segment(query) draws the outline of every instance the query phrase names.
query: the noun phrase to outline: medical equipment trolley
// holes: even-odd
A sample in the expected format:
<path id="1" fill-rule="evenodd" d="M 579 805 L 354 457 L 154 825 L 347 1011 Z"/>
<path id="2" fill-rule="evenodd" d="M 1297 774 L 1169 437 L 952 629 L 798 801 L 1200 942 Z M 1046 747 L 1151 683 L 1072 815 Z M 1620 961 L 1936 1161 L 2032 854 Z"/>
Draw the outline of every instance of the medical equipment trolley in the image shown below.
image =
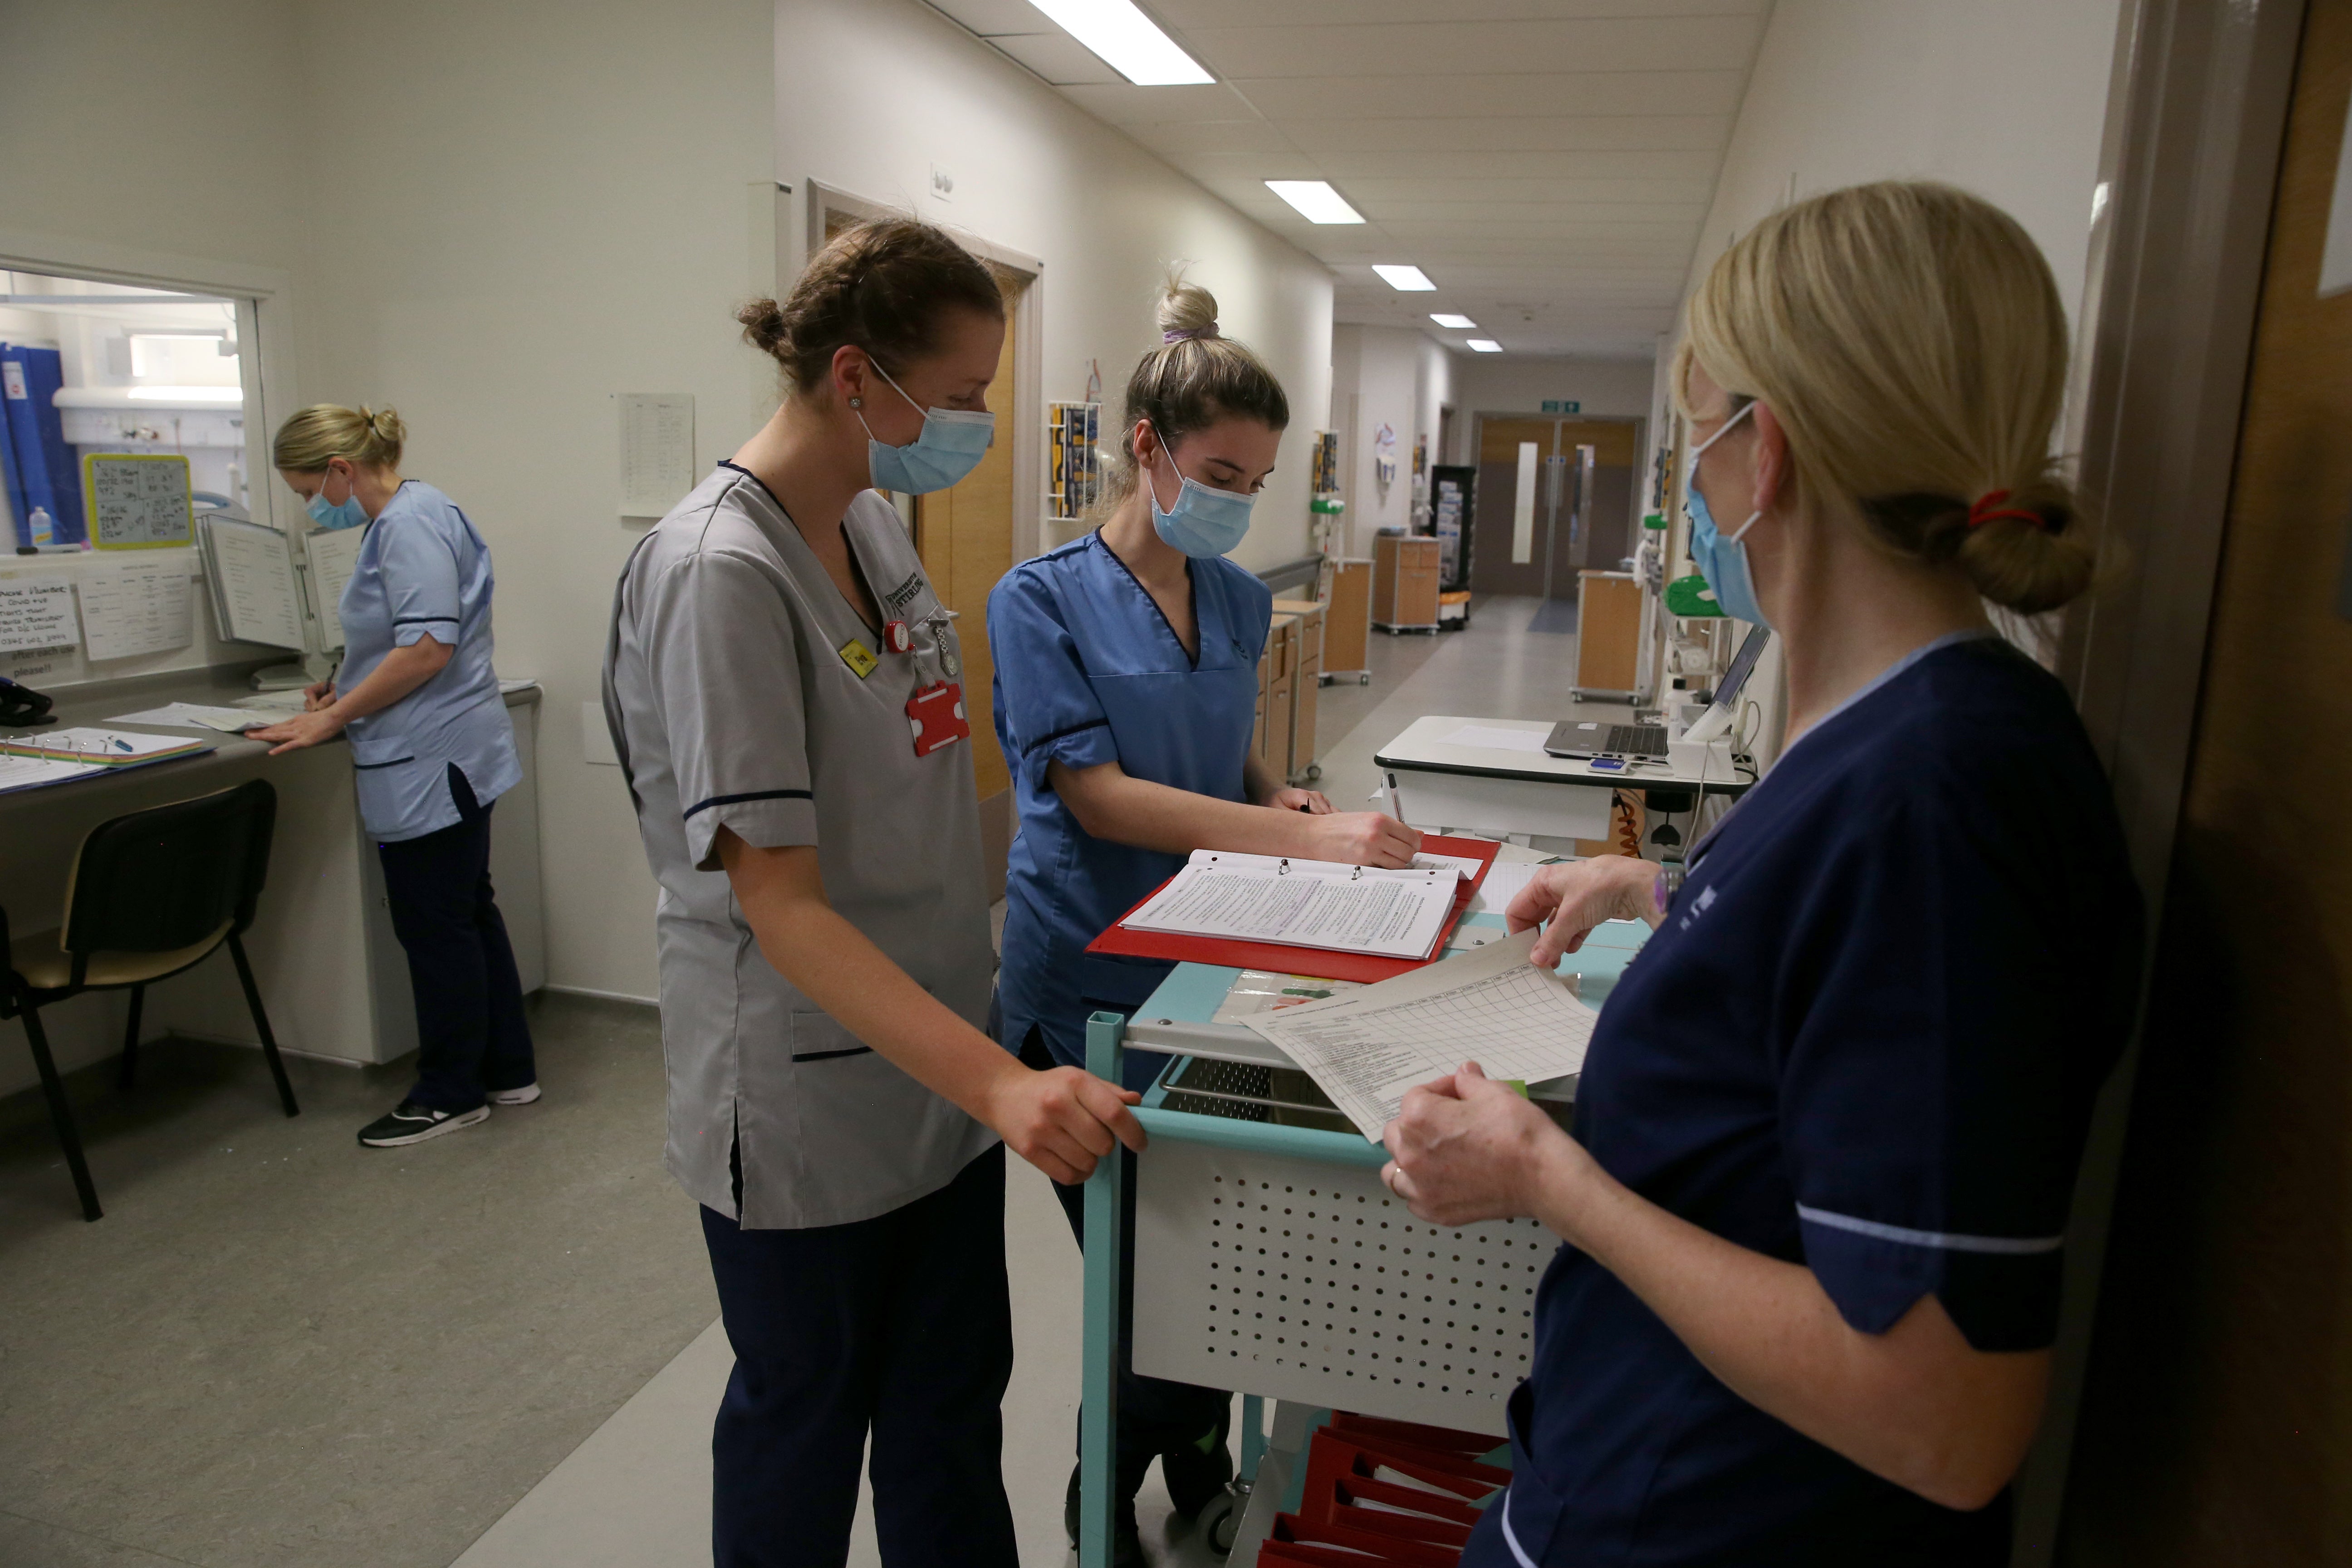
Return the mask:
<path id="1" fill-rule="evenodd" d="M 1150 1145 L 1134 1163 L 1137 1189 L 1132 1251 L 1118 1246 L 1124 1162 L 1098 1163 L 1086 1193 L 1080 1568 L 1109 1568 L 1117 1321 L 1123 1268 L 1133 1266 L 1131 1360 L 1136 1373 L 1244 1394 L 1238 1482 L 1198 1517 L 1201 1535 L 1249 1565 L 1284 1500 L 1308 1425 L 1331 1409 L 1490 1435 L 1504 1444 L 1506 1401 L 1530 1364 L 1535 1289 L 1559 1242 L 1531 1218 L 1446 1228 L 1418 1221 L 1379 1179 L 1386 1151 L 1360 1135 L 1275 1047 L 1244 1026 L 1208 1021 L 1236 971 L 1181 963 L 1131 1018 L 1098 1012 L 1088 1022 L 1087 1069 L 1116 1083 L 1128 1047 L 1172 1053 L 1137 1111 Z M 1639 942 L 1612 921 L 1574 958 L 1588 998 L 1599 1002 Z M 1532 1096 L 1564 1122 L 1575 1081 L 1532 1086 Z M 1278 1400 L 1272 1452 L 1263 1429 L 1265 1400 Z"/>

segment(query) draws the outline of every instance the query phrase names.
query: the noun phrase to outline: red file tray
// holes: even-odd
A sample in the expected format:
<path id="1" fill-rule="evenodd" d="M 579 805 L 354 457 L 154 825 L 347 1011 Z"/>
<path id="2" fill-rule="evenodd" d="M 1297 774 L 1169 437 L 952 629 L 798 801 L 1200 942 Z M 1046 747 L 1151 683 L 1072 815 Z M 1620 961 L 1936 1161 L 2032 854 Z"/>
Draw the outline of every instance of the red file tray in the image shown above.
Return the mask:
<path id="1" fill-rule="evenodd" d="M 1480 870 L 1457 889 L 1454 905 L 1428 954 L 1419 959 L 1403 959 L 1292 945 L 1129 930 L 1123 922 L 1168 885 L 1164 881 L 1087 946 L 1086 952 L 1195 963 L 1371 984 L 1403 973 L 1436 959 L 1495 860 L 1499 845 L 1489 841 L 1431 836 L 1421 841 L 1423 853 L 1480 859 Z"/>

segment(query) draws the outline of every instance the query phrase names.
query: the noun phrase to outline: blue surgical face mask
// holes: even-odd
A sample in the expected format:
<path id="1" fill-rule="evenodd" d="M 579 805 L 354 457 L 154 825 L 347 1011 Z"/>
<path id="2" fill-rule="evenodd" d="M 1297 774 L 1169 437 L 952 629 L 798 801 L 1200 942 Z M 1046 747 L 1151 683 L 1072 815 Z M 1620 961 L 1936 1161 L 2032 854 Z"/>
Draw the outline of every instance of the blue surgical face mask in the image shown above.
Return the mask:
<path id="1" fill-rule="evenodd" d="M 365 526 L 371 520 L 356 498 L 355 487 L 342 502 L 331 502 L 325 497 L 325 478 L 322 474 L 320 489 L 306 501 L 306 512 L 321 530 L 339 530 Z"/>
<path id="2" fill-rule="evenodd" d="M 992 444 L 995 415 L 983 411 L 962 411 L 937 408 L 922 409 L 870 358 L 876 374 L 899 396 L 924 414 L 924 427 L 916 440 L 903 447 L 889 447 L 874 438 L 869 425 L 869 476 L 873 488 L 908 494 L 928 494 L 953 487 L 971 472 Z M 866 423 L 858 412 L 861 426 Z"/>
<path id="3" fill-rule="evenodd" d="M 1727 536 L 1719 531 L 1705 498 L 1696 484 L 1698 459 L 1705 450 L 1729 432 L 1756 405 L 1752 401 L 1744 405 L 1711 437 L 1693 449 L 1685 484 L 1686 511 L 1691 522 L 1690 552 L 1720 608 L 1729 616 L 1759 626 L 1769 626 L 1755 596 L 1747 552 L 1741 541 L 1762 513 L 1761 510 L 1752 512 L 1736 531 Z"/>
<path id="4" fill-rule="evenodd" d="M 1156 532 L 1163 542 L 1191 558 L 1207 558 L 1224 555 L 1236 547 L 1247 532 L 1255 499 L 1252 495 L 1214 489 L 1179 474 L 1180 487 L 1174 507 L 1163 511 L 1160 505 L 1157 478 L 1147 469 L 1144 478 L 1151 489 L 1152 518 Z"/>

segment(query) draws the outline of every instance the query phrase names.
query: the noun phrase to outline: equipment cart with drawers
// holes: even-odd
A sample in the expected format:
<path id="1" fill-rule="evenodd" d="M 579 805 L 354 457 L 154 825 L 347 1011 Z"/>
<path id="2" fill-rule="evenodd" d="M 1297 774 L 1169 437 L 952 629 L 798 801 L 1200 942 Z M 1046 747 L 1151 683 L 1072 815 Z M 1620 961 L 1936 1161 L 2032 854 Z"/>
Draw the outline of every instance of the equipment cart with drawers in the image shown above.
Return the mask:
<path id="1" fill-rule="evenodd" d="M 1297 1455 L 1322 1412 L 1337 1409 L 1504 1437 L 1506 1400 L 1530 1364 L 1534 1290 L 1559 1242 L 1530 1218 L 1447 1229 L 1420 1221 L 1379 1180 L 1386 1151 L 1360 1135 L 1279 1051 L 1246 1027 L 1211 1021 L 1238 971 L 1181 963 L 1131 1018 L 1098 1012 L 1088 1023 L 1088 1070 L 1115 1081 L 1128 1047 L 1172 1053 L 1137 1111 L 1151 1144 L 1138 1160 L 1133 1248 L 1119 1246 L 1122 1161 L 1102 1160 L 1087 1185 L 1080 1568 L 1109 1568 L 1117 1318 L 1123 1268 L 1133 1263 L 1131 1359 L 1136 1372 L 1244 1394 L 1239 1481 L 1199 1517 L 1201 1533 L 1249 1565 L 1278 1511 L 1296 1504 Z M 1566 961 L 1597 1005 L 1646 932 L 1612 921 Z M 1573 1079 L 1531 1087 L 1531 1096 L 1563 1121 L 1572 1106 Z M 1265 1436 L 1264 1401 L 1276 1400 L 1272 1448 Z M 1465 936 L 1502 921 L 1481 914 Z"/>

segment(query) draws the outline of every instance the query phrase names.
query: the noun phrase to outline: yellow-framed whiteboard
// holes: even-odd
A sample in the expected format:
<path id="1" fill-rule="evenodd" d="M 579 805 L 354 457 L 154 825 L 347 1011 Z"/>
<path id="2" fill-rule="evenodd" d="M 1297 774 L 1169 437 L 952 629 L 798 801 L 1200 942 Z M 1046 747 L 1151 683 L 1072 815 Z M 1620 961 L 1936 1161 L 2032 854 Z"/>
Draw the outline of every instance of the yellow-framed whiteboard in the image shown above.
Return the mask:
<path id="1" fill-rule="evenodd" d="M 82 473 L 89 541 L 102 552 L 191 546 L 194 542 L 194 528 L 190 463 L 184 455 L 94 453 L 84 456 Z"/>

